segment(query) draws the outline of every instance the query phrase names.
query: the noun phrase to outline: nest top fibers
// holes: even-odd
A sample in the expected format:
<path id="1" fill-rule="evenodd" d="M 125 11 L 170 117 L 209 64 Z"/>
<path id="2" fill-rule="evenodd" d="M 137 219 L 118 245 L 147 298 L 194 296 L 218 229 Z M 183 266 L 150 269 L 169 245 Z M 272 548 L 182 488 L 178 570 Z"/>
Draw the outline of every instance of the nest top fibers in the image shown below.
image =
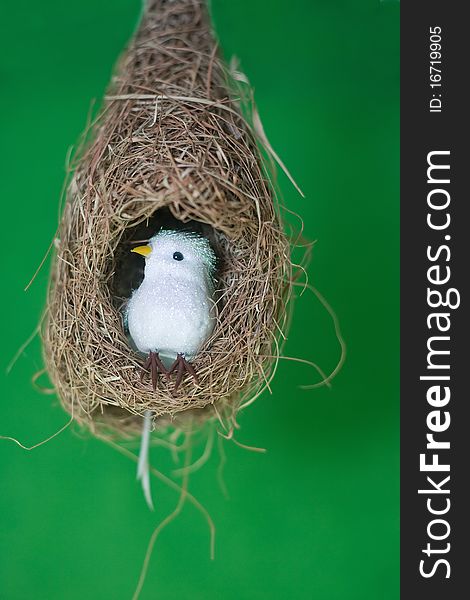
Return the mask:
<path id="1" fill-rule="evenodd" d="M 219 54 L 204 3 L 192 0 L 148 1 L 139 29 L 118 63 L 98 118 L 85 134 L 75 159 L 56 245 L 42 336 L 46 366 L 64 408 L 79 422 L 96 432 L 113 431 L 122 434 L 140 432 L 141 416 L 148 410 L 157 418 L 174 422 L 189 412 L 202 420 L 216 416 L 231 426 L 239 409 L 258 395 L 269 383 L 287 324 L 292 275 L 289 244 L 282 227 L 276 195 L 265 170 L 250 111 L 249 92 L 243 93 Z M 161 229 L 178 226 L 207 237 L 217 257 L 215 280 L 216 322 L 213 331 L 192 362 L 199 378 L 186 377 L 175 395 L 171 383 L 162 378 L 155 392 L 139 375 L 146 358 L 131 345 L 123 325 L 123 307 L 142 278 L 143 258 L 130 252 L 133 247 L 146 242 Z"/>

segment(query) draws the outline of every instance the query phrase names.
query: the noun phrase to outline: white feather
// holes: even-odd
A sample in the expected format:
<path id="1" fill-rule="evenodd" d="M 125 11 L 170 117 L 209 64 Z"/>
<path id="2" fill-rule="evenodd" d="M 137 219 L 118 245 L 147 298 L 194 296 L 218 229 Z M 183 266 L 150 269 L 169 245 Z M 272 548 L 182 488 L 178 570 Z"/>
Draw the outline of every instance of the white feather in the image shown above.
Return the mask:
<path id="1" fill-rule="evenodd" d="M 149 453 L 150 437 L 152 418 L 152 413 L 150 410 L 146 410 L 144 414 L 141 441 L 137 471 L 137 479 L 141 481 L 144 494 L 147 504 L 152 511 L 154 509 L 151 492 L 149 466 Z"/>

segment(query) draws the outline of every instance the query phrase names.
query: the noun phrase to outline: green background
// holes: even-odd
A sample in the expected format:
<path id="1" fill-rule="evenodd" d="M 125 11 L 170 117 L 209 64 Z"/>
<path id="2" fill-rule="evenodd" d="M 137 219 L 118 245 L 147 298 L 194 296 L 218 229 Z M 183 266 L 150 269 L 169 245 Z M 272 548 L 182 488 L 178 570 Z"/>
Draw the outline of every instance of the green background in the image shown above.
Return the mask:
<path id="1" fill-rule="evenodd" d="M 306 237 L 318 240 L 308 274 L 337 312 L 348 346 L 348 360 L 331 387 L 302 392 L 298 384 L 316 382 L 317 376 L 309 366 L 283 361 L 271 390 L 242 414 L 239 441 L 269 449 L 265 455 L 253 454 L 228 443 L 225 479 L 231 499 L 225 499 L 216 480 L 217 455 L 190 481 L 190 489 L 209 510 L 217 526 L 216 561 L 209 560 L 207 526 L 191 505 L 162 534 L 152 559 L 142 599 L 254 599 L 385 600 L 398 597 L 399 454 L 398 359 L 399 4 L 364 0 L 212 1 L 216 27 L 227 57 L 235 52 L 253 85 L 267 135 L 307 195 L 302 200 L 284 177 L 280 177 L 286 205 L 304 217 Z M 102 97 L 113 63 L 134 27 L 139 10 L 139 0 L 81 0 L 77 2 L 27 0 L 3 5 L 0 68 L 2 267 L 2 315 L 0 435 L 14 435 L 27 444 L 40 441 L 67 421 L 55 398 L 33 391 L 30 378 L 41 366 L 39 342 L 32 342 L 8 377 L 4 372 L 8 361 L 34 328 L 44 304 L 47 266 L 27 293 L 22 292 L 54 235 L 66 153 L 84 127 L 91 99 Z M 154 481 L 156 513 L 149 512 L 135 478 L 135 465 L 109 447 L 87 435 L 68 430 L 46 445 L 28 453 L 9 441 L 0 440 L 0 599 L 128 599 L 132 595 L 151 531 L 177 500 L 175 493 Z M 286 354 L 313 360 L 329 371 L 340 356 L 330 317 L 313 295 L 306 293 L 298 300 Z M 172 467 L 165 450 L 155 450 L 151 461 L 165 471 Z"/>

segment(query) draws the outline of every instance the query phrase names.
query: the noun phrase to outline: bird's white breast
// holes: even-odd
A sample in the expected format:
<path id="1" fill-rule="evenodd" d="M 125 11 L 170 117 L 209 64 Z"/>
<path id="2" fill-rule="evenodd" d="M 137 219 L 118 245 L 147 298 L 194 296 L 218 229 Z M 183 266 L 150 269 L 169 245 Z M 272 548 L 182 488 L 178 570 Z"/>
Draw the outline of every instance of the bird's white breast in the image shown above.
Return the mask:
<path id="1" fill-rule="evenodd" d="M 164 358 L 174 359 L 177 353 L 184 353 L 187 358 L 191 359 L 210 335 L 214 326 L 214 319 L 212 313 L 212 303 L 209 297 L 210 291 L 202 281 L 188 280 L 167 276 L 161 280 L 149 279 L 145 278 L 141 285 L 132 295 L 127 308 L 127 320 L 129 332 L 137 348 L 142 352 L 157 351 Z"/>

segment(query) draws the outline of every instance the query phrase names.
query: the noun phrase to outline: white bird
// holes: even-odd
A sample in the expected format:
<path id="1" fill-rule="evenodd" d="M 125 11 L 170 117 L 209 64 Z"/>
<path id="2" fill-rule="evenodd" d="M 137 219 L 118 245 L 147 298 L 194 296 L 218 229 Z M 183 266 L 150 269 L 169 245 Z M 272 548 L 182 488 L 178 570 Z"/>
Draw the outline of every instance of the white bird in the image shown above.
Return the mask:
<path id="1" fill-rule="evenodd" d="M 155 388 L 157 371 L 168 374 L 177 369 L 176 389 L 181 382 L 185 370 L 194 376 L 194 370 L 189 362 L 196 354 L 213 331 L 215 320 L 213 312 L 214 275 L 216 258 L 208 240 L 204 237 L 191 232 L 171 230 L 162 230 L 151 238 L 148 245 L 136 247 L 131 251 L 145 256 L 144 279 L 138 289 L 134 291 L 126 307 L 126 318 L 129 334 L 138 350 L 149 355 L 145 369 L 150 367 Z"/>
<path id="2" fill-rule="evenodd" d="M 139 288 L 133 292 L 125 311 L 125 319 L 130 337 L 138 350 L 148 355 L 142 375 L 150 368 L 153 387 L 156 390 L 159 371 L 167 377 L 176 370 L 175 394 L 186 371 L 197 381 L 197 375 L 190 362 L 213 331 L 215 321 L 213 297 L 214 292 L 216 257 L 207 239 L 193 232 L 170 230 L 162 230 L 149 240 L 148 245 L 136 247 L 132 251 L 145 257 L 144 278 Z M 152 412 L 145 412 L 138 472 L 148 504 L 152 509 L 148 464 L 148 451 Z"/>

